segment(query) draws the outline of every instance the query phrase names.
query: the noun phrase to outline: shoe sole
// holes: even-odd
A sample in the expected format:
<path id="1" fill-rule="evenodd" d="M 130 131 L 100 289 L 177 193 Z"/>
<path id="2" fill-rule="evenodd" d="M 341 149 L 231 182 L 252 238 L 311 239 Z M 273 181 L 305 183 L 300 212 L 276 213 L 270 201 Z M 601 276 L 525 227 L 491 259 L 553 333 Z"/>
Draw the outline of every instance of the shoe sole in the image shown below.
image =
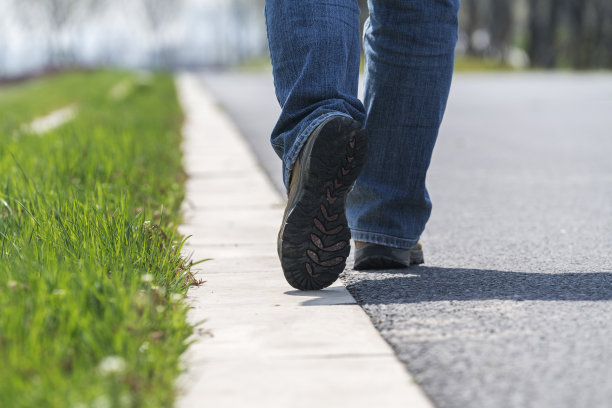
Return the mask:
<path id="1" fill-rule="evenodd" d="M 367 138 L 359 123 L 349 118 L 341 116 L 334 116 L 320 125 L 309 138 L 300 155 L 297 177 L 297 186 L 290 196 L 279 233 L 278 244 L 279 256 L 286 280 L 294 288 L 302 290 L 316 290 L 324 288 L 332 284 L 344 269 L 350 250 L 350 242 L 351 236 L 345 213 L 345 198 L 365 163 L 367 147 Z"/>

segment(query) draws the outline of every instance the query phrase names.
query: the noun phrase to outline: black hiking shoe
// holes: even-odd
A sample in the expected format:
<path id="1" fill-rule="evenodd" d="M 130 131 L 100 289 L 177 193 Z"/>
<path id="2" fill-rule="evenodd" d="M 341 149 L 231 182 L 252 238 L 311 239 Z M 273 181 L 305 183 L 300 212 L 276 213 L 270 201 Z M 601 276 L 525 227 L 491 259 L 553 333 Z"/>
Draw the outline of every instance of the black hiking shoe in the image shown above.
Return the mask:
<path id="1" fill-rule="evenodd" d="M 390 269 L 397 269 L 406 268 L 414 264 L 423 264 L 424 260 L 421 242 L 420 241 L 413 247 L 409 249 L 404 249 L 396 248 L 370 243 L 356 241 L 354 269 L 357 270 Z"/>
<path id="2" fill-rule="evenodd" d="M 343 116 L 333 116 L 317 127 L 309 137 L 298 157 L 292 172 L 288 200 L 277 242 L 279 256 L 286 280 L 293 287 L 302 290 L 316 290 L 324 288 L 332 284 L 343 270 L 350 251 L 350 234 L 345 213 L 345 198 L 359 174 L 366 160 L 367 141 L 365 132 L 357 121 Z"/>

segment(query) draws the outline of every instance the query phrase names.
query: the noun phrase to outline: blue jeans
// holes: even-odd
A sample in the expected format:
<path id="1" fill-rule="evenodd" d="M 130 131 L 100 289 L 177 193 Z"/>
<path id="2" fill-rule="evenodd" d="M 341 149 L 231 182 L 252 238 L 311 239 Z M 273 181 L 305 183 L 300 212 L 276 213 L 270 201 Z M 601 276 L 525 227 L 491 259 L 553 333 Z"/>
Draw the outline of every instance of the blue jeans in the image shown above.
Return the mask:
<path id="1" fill-rule="evenodd" d="M 363 105 L 357 96 L 360 57 L 359 10 L 356 0 L 266 0 L 266 18 L 276 94 L 283 111 L 270 137 L 273 147 L 282 160 L 285 185 L 289 185 L 290 174 L 298 154 L 311 132 L 325 119 L 334 115 L 346 115 L 364 124 L 368 135 L 368 160 L 347 199 L 347 219 L 354 239 L 399 248 L 409 248 L 416 244 L 430 216 L 432 205 L 425 184 L 427 171 L 445 108 L 451 82 L 457 33 L 457 16 L 460 0 L 369 0 L 370 17 L 366 23 L 364 36 L 365 66 L 365 92 Z"/>

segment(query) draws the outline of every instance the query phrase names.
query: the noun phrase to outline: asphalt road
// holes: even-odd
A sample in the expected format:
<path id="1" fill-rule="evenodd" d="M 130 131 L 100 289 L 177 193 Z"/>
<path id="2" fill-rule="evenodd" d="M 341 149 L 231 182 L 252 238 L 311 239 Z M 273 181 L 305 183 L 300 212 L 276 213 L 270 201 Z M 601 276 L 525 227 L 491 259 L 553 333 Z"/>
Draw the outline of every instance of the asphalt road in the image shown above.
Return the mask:
<path id="1" fill-rule="evenodd" d="M 426 265 L 405 270 L 364 273 L 348 270 L 342 279 L 437 407 L 612 407 L 612 74 L 532 74 L 456 75 L 429 175 L 428 184 L 435 208 L 424 237 Z M 245 135 L 278 186 L 280 163 L 269 146 L 268 136 L 277 114 L 270 74 L 207 74 L 202 78 Z"/>

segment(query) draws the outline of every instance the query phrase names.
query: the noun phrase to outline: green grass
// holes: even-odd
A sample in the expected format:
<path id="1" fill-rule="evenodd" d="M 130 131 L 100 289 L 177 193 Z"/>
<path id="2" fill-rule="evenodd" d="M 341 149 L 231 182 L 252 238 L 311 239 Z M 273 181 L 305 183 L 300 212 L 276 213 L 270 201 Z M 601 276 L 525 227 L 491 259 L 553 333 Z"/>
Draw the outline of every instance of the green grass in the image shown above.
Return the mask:
<path id="1" fill-rule="evenodd" d="M 180 221 L 179 206 L 184 194 L 179 145 L 182 116 L 171 77 L 162 74 L 144 80 L 131 73 L 98 71 L 87 73 L 68 73 L 0 90 L 0 407 L 170 407 L 174 398 L 174 382 L 180 371 L 179 357 L 193 328 L 186 323 L 186 307 L 181 300 L 191 279 L 188 261 L 180 257 L 182 241 L 175 230 Z M 79 104 L 78 116 L 71 122 L 44 135 L 24 134 L 20 124 L 73 102 Z M 130 84 L 129 91 L 120 99 L 109 97 L 110 88 L 121 82 Z"/>
<path id="2" fill-rule="evenodd" d="M 108 71 L 100 71 L 93 73 L 79 71 L 50 78 L 46 77 L 35 79 L 21 84 L 4 86 L 0 88 L 0 134 L 9 134 L 21 125 L 37 116 L 43 115 L 55 109 L 71 104 L 99 100 L 107 95 L 109 88 L 126 75 Z M 96 95 L 101 91 L 105 95 Z M 95 85 L 91 84 L 94 77 Z"/>

